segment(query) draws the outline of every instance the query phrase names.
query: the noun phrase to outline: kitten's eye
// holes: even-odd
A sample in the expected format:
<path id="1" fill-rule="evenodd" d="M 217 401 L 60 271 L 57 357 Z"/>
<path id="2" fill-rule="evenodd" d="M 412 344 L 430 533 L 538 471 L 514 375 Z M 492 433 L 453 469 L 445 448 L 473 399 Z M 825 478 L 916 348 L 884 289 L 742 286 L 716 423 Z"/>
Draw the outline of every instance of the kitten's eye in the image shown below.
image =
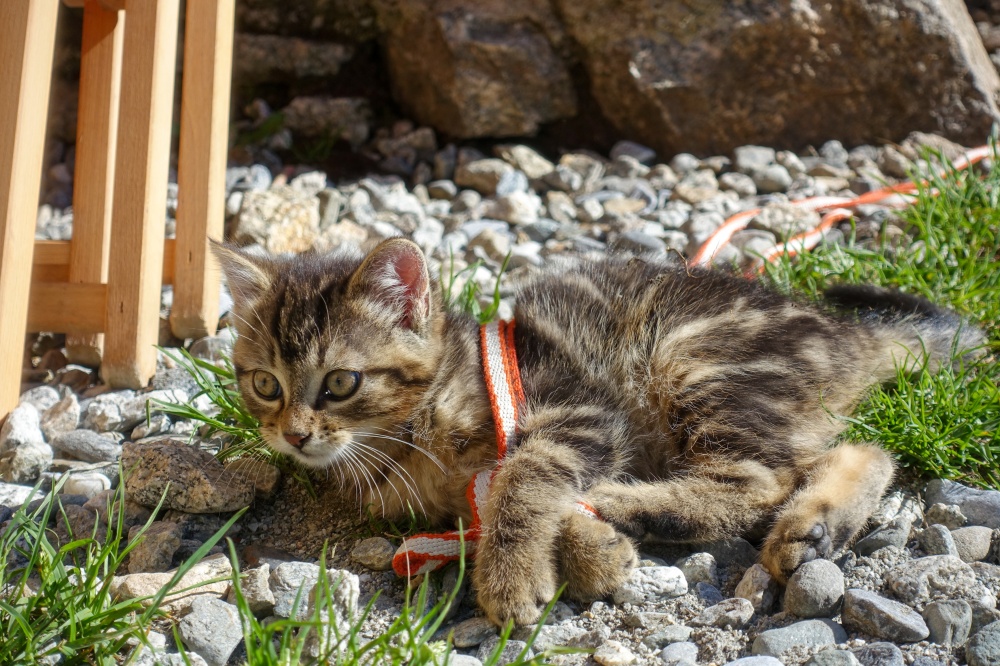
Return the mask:
<path id="1" fill-rule="evenodd" d="M 258 370 L 253 373 L 252 381 L 254 389 L 259 396 L 267 400 L 273 400 L 280 396 L 281 392 L 281 388 L 280 384 L 274 375 L 266 371 Z"/>
<path id="2" fill-rule="evenodd" d="M 326 392 L 326 397 L 335 400 L 343 400 L 348 398 L 355 393 L 360 384 L 361 377 L 361 373 L 355 371 L 345 370 L 335 370 L 327 375 L 325 380 Z"/>

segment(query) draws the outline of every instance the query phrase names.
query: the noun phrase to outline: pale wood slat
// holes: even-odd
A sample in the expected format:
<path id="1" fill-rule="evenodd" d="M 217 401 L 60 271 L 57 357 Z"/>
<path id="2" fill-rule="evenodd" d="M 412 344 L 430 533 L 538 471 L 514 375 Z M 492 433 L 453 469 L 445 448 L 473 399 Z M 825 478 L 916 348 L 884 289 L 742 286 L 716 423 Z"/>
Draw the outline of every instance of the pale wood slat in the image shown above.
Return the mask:
<path id="1" fill-rule="evenodd" d="M 170 320 L 173 335 L 182 339 L 214 334 L 218 323 L 219 271 L 209 251 L 209 238 L 222 240 L 225 203 L 225 175 L 228 146 L 228 127 L 232 64 L 235 0 L 200 0 L 187 3 L 185 31 L 183 82 L 178 172 L 177 246 L 173 303 Z"/>
<path id="2" fill-rule="evenodd" d="M 49 282 L 65 282 L 69 281 L 70 241 L 36 240 L 34 246 L 33 269 L 35 274 L 53 276 L 48 279 L 38 280 Z M 172 284 L 174 279 L 175 252 L 176 244 L 175 239 L 164 239 L 164 256 L 162 278 L 162 284 Z"/>
<path id="3" fill-rule="evenodd" d="M 98 0 L 87 0 L 84 10 L 74 186 L 74 225 L 69 264 L 68 281 L 72 283 L 106 283 L 108 272 L 118 112 L 121 77 L 121 63 L 124 28 L 124 12 L 106 10 Z M 95 367 L 101 363 L 103 348 L 103 333 L 68 337 L 66 344 L 69 361 Z"/>
<path id="4" fill-rule="evenodd" d="M 101 284 L 79 284 L 38 282 L 32 285 L 32 295 L 27 324 L 27 332 L 53 331 L 77 334 L 93 334 L 104 330 L 106 313 L 107 285 Z M 72 316 L 67 316 L 67 312 L 73 312 Z"/>
<path id="5" fill-rule="evenodd" d="M 2 318 L 0 329 L 0 418 L 4 418 L 18 403 L 28 306 L 34 231 L 40 187 L 46 120 L 54 47 L 58 0 L 1 0 L 0 5 L 0 147 L 0 311 Z"/>
<path id="6" fill-rule="evenodd" d="M 123 55 L 121 97 L 115 182 L 107 305 L 107 326 L 101 376 L 107 382 L 118 387 L 138 388 L 146 385 L 155 372 L 163 251 L 163 241 L 179 12 L 179 0 L 144 0 L 128 3 Z"/>

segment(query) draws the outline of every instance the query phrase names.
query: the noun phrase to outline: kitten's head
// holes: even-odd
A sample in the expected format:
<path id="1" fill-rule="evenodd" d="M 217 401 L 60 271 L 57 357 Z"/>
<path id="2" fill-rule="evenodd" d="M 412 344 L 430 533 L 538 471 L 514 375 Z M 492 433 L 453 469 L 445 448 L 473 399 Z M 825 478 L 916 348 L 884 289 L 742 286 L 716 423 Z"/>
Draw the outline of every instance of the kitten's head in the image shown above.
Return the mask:
<path id="1" fill-rule="evenodd" d="M 227 278 L 234 300 L 233 312 L 237 333 L 233 360 L 242 397 L 249 411 L 261 421 L 261 433 L 269 446 L 312 467 L 324 467 L 342 460 L 379 462 L 371 447 L 398 433 L 432 380 L 439 356 L 440 305 L 433 296 L 425 260 L 420 249 L 409 241 L 394 239 L 381 243 L 367 257 L 351 252 L 283 257 L 264 257 L 219 244 L 214 249 Z"/>

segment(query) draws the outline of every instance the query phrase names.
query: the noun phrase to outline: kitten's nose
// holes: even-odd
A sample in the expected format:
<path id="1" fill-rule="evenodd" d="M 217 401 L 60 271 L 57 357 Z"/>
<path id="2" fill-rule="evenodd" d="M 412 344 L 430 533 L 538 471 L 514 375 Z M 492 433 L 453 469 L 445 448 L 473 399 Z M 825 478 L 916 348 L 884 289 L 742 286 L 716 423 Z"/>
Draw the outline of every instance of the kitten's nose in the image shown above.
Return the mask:
<path id="1" fill-rule="evenodd" d="M 305 442 L 308 438 L 308 435 L 303 434 L 299 434 L 285 433 L 284 437 L 287 442 L 294 447 L 301 449 Z"/>

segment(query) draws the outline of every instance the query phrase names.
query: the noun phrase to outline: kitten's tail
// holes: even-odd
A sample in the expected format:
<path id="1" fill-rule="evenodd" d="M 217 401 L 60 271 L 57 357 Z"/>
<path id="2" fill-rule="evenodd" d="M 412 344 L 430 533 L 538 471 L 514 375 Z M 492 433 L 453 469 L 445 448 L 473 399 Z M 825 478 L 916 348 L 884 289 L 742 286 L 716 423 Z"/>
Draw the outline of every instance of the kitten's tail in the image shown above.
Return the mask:
<path id="1" fill-rule="evenodd" d="M 881 379 L 895 379 L 897 367 L 903 366 L 912 371 L 927 365 L 932 372 L 944 366 L 961 363 L 982 355 L 986 344 L 986 335 L 979 327 L 952 311 L 941 307 L 919 296 L 868 285 L 838 285 L 825 290 L 824 297 L 831 305 L 854 312 L 875 337 L 887 346 L 892 361 L 877 369 Z"/>

